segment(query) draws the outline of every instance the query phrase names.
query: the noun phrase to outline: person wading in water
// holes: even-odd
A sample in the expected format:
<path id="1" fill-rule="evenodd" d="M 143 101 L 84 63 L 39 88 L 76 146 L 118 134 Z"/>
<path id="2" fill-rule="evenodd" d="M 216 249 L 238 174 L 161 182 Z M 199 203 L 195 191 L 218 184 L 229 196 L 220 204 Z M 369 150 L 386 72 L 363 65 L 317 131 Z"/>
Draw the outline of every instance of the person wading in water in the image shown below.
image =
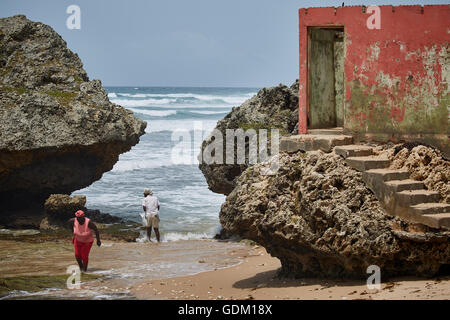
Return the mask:
<path id="1" fill-rule="evenodd" d="M 94 230 L 97 240 L 97 244 L 100 248 L 101 244 L 98 228 L 90 219 L 86 218 L 84 213 L 82 210 L 78 210 L 75 214 L 75 218 L 70 219 L 69 223 L 73 231 L 74 236 L 72 241 L 74 246 L 75 252 L 75 257 L 77 261 L 81 271 L 86 272 L 87 270 L 89 254 L 91 248 L 94 240 L 92 233 Z"/>
<path id="2" fill-rule="evenodd" d="M 147 233 L 148 239 L 151 243 L 150 237 L 151 239 L 151 231 L 153 226 L 156 235 L 157 241 L 160 242 L 159 223 L 160 220 L 159 215 L 160 203 L 156 196 L 153 196 L 153 193 L 151 189 L 144 189 L 144 198 L 142 204 L 146 221 Z"/>

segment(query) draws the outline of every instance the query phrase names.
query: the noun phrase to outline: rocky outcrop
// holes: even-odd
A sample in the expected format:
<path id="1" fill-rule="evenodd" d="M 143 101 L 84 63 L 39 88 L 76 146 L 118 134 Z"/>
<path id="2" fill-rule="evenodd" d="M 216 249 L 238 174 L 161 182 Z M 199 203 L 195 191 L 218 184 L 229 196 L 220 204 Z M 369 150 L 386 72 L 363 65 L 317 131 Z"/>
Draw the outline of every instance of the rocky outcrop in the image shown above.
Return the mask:
<path id="1" fill-rule="evenodd" d="M 396 146 L 395 151 L 389 154 L 392 163 L 391 167 L 397 169 L 407 169 L 410 174 L 410 178 L 418 181 L 422 181 L 427 189 L 439 192 L 440 194 L 441 201 L 450 205 L 450 161 L 443 158 L 442 152 L 438 149 L 423 145 L 412 146 L 412 148 L 408 148 L 409 144 Z"/>
<path id="2" fill-rule="evenodd" d="M 99 80 L 90 81 L 78 56 L 69 50 L 64 40 L 49 26 L 28 20 L 24 15 L 0 19 L 0 209 L 0 225 L 14 214 L 24 217 L 43 212 L 44 201 L 53 193 L 69 194 L 73 191 L 83 188 L 100 179 L 103 173 L 112 169 L 120 154 L 126 152 L 139 141 L 139 137 L 145 132 L 146 123 L 135 117 L 132 112 L 110 102 Z"/>
<path id="3" fill-rule="evenodd" d="M 231 112 L 217 123 L 216 129 L 220 131 L 225 139 L 225 135 L 226 129 L 237 129 L 241 128 L 244 130 L 253 129 L 257 130 L 262 129 L 279 129 L 280 136 L 288 135 L 297 132 L 298 114 L 298 80 L 290 87 L 280 84 L 279 86 L 271 88 L 265 88 L 261 90 L 252 98 L 244 102 L 241 106 L 233 108 Z M 209 188 L 214 192 L 227 195 L 233 190 L 237 177 L 249 166 L 248 155 L 248 143 L 246 143 L 246 159 L 244 164 L 212 164 L 208 164 L 204 162 L 200 162 L 199 167 L 206 179 Z M 201 152 L 203 152 L 214 140 L 210 135 L 202 144 Z M 226 150 L 224 145 L 224 160 Z M 270 137 L 269 140 L 269 151 L 270 153 Z"/>
<path id="4" fill-rule="evenodd" d="M 63 194 L 52 194 L 45 202 L 44 207 L 45 215 L 40 224 L 40 229 L 56 229 L 62 227 L 67 227 L 67 221 L 72 218 L 74 218 L 74 213 L 79 210 L 83 210 L 85 212 L 85 216 L 89 218 L 94 222 L 107 224 L 120 223 L 124 222 L 121 218 L 112 216 L 106 213 L 102 213 L 98 210 L 91 210 L 86 208 L 86 196 L 82 195 L 71 196 Z"/>
<path id="5" fill-rule="evenodd" d="M 312 276 L 323 277 L 345 277 L 368 278 L 367 267 L 373 264 L 381 267 L 381 277 L 397 275 L 415 275 L 426 276 L 433 275 L 450 265 L 450 232 L 417 232 L 414 226 L 386 214 L 373 194 L 366 186 L 362 179 L 362 174 L 349 167 L 341 157 L 335 153 L 314 152 L 289 154 L 280 153 L 280 170 L 273 176 L 260 174 L 269 165 L 264 163 L 255 165 L 247 169 L 237 180 L 235 189 L 228 195 L 220 213 L 220 222 L 226 231 L 255 241 L 264 246 L 271 255 L 280 259 L 282 266 L 279 275 L 302 277 Z"/>

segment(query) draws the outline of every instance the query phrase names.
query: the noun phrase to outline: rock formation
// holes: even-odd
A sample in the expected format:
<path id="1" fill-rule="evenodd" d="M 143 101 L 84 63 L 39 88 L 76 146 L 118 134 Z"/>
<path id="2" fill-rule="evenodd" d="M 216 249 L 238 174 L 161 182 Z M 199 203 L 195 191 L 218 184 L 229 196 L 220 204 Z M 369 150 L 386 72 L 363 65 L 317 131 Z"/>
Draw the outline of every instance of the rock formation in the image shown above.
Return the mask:
<path id="1" fill-rule="evenodd" d="M 349 167 L 341 157 L 333 153 L 317 152 L 280 154 L 280 168 L 276 175 L 270 176 L 260 174 L 267 164 L 258 164 L 248 168 L 237 180 L 235 189 L 228 195 L 220 213 L 220 221 L 225 230 L 255 241 L 264 246 L 271 255 L 280 259 L 282 266 L 279 275 L 302 277 L 310 276 L 327 277 L 348 277 L 367 278 L 366 268 L 371 265 L 380 266 L 382 278 L 397 275 L 431 276 L 450 265 L 450 232 L 429 231 L 422 233 L 414 233 L 414 226 L 386 214 L 373 194 L 363 182 L 361 173 Z M 413 155 L 420 151 L 412 150 Z"/>
<path id="2" fill-rule="evenodd" d="M 98 210 L 91 210 L 86 208 L 86 196 L 82 195 L 71 196 L 64 194 L 52 194 L 45 202 L 44 207 L 45 215 L 40 224 L 40 229 L 55 229 L 61 227 L 67 227 L 67 222 L 70 218 L 74 218 L 74 213 L 79 210 L 83 210 L 88 218 L 95 222 L 110 224 L 115 223 L 122 223 L 123 221 L 121 218 L 112 216 L 106 213 L 102 213 Z"/>
<path id="3" fill-rule="evenodd" d="M 241 106 L 233 108 L 229 114 L 219 121 L 216 127 L 222 134 L 225 140 L 225 133 L 226 129 L 237 129 L 241 128 L 244 130 L 253 129 L 257 130 L 262 129 L 278 129 L 281 136 L 293 133 L 297 133 L 298 113 L 298 80 L 290 87 L 280 84 L 279 86 L 271 88 L 265 88 L 261 90 L 252 98 L 244 102 Z M 246 143 L 246 159 L 245 164 L 207 164 L 201 161 L 199 167 L 203 173 L 210 189 L 214 192 L 228 195 L 233 189 L 237 178 L 248 166 L 248 143 Z M 202 144 L 201 153 L 213 141 L 210 136 Z M 226 150 L 224 146 L 224 155 Z"/>
<path id="4" fill-rule="evenodd" d="M 423 181 L 425 186 L 427 189 L 439 192 L 441 197 L 441 201 L 450 205 L 450 161 L 443 158 L 442 152 L 435 148 L 429 146 L 421 145 L 416 146 L 412 145 L 413 148 L 407 148 L 408 144 L 406 144 L 406 148 L 401 145 L 396 148 L 397 154 L 395 151 L 390 153 L 390 158 L 392 162 L 392 168 L 400 169 L 401 168 L 407 169 L 410 174 L 410 178 L 419 181 Z"/>
<path id="5" fill-rule="evenodd" d="M 35 213 L 42 213 L 44 201 L 53 193 L 69 194 L 73 191 L 87 186 L 101 178 L 103 173 L 112 169 L 120 154 L 127 151 L 139 141 L 139 137 L 145 132 L 146 123 L 136 118 L 132 112 L 110 102 L 99 80 L 90 81 L 78 56 L 67 48 L 66 42 L 50 27 L 41 23 L 28 20 L 24 15 L 0 19 L 0 209 L 0 225 L 13 215 L 28 217 Z"/>

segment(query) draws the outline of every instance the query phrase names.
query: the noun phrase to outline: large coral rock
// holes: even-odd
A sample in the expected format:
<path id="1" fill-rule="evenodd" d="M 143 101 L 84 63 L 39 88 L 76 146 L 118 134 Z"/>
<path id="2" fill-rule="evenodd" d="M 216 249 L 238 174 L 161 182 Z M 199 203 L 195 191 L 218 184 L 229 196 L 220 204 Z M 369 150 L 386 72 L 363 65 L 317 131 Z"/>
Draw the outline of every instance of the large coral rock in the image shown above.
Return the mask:
<path id="1" fill-rule="evenodd" d="M 50 194 L 55 193 L 67 194 L 87 186 L 101 178 L 103 173 L 112 169 L 120 154 L 127 151 L 139 141 L 139 137 L 145 132 L 146 123 L 135 117 L 132 112 L 110 102 L 99 80 L 90 81 L 78 56 L 67 48 L 66 42 L 49 26 L 28 20 L 24 15 L 0 19 L 0 209 L 0 223 L 16 212 L 26 217 L 31 212 L 39 211 Z"/>
<path id="2" fill-rule="evenodd" d="M 95 222 L 106 223 L 119 223 L 124 221 L 121 218 L 112 216 L 106 213 L 102 213 L 98 210 L 91 210 L 86 208 L 86 196 L 80 195 L 71 196 L 64 194 L 52 194 L 44 203 L 45 216 L 40 225 L 40 229 L 54 229 L 60 227 L 67 227 L 67 221 L 71 218 L 75 217 L 75 212 L 82 209 L 85 213 L 85 216 Z"/>
<path id="3" fill-rule="evenodd" d="M 410 274 L 424 276 L 433 275 L 450 262 L 450 232 L 411 233 L 412 228 L 397 218 L 387 215 L 376 198 L 363 182 L 361 173 L 349 168 L 341 157 L 333 153 L 314 152 L 291 154 L 282 153 L 280 157 L 280 168 L 276 175 L 270 176 L 260 174 L 267 164 L 258 164 L 249 168 L 238 178 L 236 188 L 228 195 L 220 213 L 220 222 L 227 231 L 255 241 L 264 246 L 271 255 L 280 259 L 282 266 L 279 274 L 287 276 L 351 277 L 368 278 L 367 267 L 374 264 L 380 267 L 382 277 Z"/>
<path id="4" fill-rule="evenodd" d="M 410 174 L 410 178 L 415 180 L 422 181 L 427 189 L 439 192 L 441 197 L 441 202 L 450 204 L 450 161 L 443 158 L 442 153 L 440 150 L 428 146 L 422 145 L 416 146 L 410 149 L 400 145 L 395 149 L 399 149 L 399 152 L 390 156 L 392 163 L 392 168 L 401 169 L 407 169 Z"/>
<path id="5" fill-rule="evenodd" d="M 222 134 L 225 142 L 226 129 L 237 129 L 241 128 L 244 130 L 253 129 L 257 130 L 262 129 L 278 129 L 280 136 L 288 135 L 292 133 L 297 133 L 298 115 L 298 80 L 289 87 L 281 84 L 275 87 L 262 89 L 253 97 L 245 102 L 240 106 L 235 108 L 223 119 L 219 121 L 215 129 L 219 130 Z M 206 179 L 209 188 L 214 192 L 227 195 L 233 190 L 237 178 L 249 165 L 248 152 L 249 144 L 245 143 L 246 157 L 244 164 L 237 164 L 236 160 L 234 164 L 208 164 L 204 162 L 200 162 L 199 167 Z M 201 152 L 204 152 L 205 148 L 215 140 L 210 136 L 202 142 Z M 226 149 L 224 145 L 224 160 L 226 159 L 225 155 Z M 271 151 L 269 137 L 269 146 L 268 151 Z"/>

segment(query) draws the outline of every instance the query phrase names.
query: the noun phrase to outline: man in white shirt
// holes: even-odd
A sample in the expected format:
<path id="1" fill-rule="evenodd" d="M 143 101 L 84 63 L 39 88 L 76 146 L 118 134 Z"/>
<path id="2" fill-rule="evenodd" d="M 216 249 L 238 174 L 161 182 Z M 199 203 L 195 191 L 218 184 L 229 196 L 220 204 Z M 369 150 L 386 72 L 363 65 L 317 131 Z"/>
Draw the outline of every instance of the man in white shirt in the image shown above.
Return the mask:
<path id="1" fill-rule="evenodd" d="M 147 223 L 147 233 L 148 239 L 150 242 L 152 226 L 154 230 L 156 235 L 156 237 L 158 242 L 160 242 L 159 225 L 159 213 L 160 205 L 159 201 L 155 195 L 154 197 L 151 189 L 144 189 L 144 198 L 142 204 L 145 216 Z"/>

